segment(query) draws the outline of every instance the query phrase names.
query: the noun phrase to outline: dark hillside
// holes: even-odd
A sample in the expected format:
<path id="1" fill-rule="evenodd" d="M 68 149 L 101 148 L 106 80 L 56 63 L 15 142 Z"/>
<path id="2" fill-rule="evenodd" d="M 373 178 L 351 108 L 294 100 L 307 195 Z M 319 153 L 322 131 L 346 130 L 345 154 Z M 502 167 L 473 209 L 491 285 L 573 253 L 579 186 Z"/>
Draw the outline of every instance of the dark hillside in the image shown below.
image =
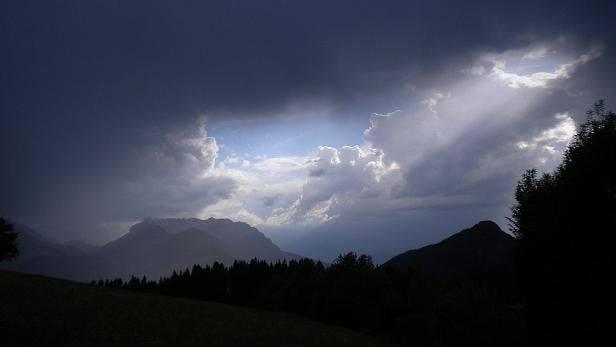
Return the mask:
<path id="1" fill-rule="evenodd" d="M 415 250 L 405 252 L 392 258 L 387 263 L 401 268 L 416 267 L 433 274 L 447 276 L 457 276 L 476 271 L 487 271 L 502 268 L 510 268 L 512 264 L 512 256 L 514 241 L 513 237 L 502 231 L 496 223 L 489 221 L 482 221 L 470 228 L 461 231 L 438 243 Z"/>
<path id="2" fill-rule="evenodd" d="M 56 345 L 67 346 L 151 345 L 240 346 L 388 346 L 386 342 L 344 329 L 330 326 L 290 315 L 267 312 L 213 303 L 107 289 L 79 283 L 13 272 L 0 271 L 0 329 L 3 346 L 29 345 L 48 346 Z"/>

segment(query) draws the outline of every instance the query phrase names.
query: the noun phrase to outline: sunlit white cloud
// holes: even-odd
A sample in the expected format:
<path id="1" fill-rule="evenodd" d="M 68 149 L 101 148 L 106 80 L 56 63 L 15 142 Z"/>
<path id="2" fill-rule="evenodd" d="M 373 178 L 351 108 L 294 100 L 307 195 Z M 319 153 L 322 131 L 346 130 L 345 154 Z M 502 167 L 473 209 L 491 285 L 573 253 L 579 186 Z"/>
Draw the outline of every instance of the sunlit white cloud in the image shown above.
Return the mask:
<path id="1" fill-rule="evenodd" d="M 568 79 L 578 66 L 584 64 L 601 56 L 603 51 L 602 47 L 597 46 L 576 58 L 557 65 L 552 71 L 541 71 L 528 74 L 515 73 L 508 70 L 507 61 L 508 57 L 506 53 L 499 56 L 487 56 L 483 59 L 493 64 L 493 66 L 489 74 L 492 77 L 505 83 L 510 87 L 515 88 L 527 87 L 528 88 L 546 88 L 548 84 L 558 80 Z M 546 58 L 548 50 L 545 46 L 536 50 L 533 50 L 523 55 L 521 59 L 534 60 L 540 60 Z"/>
<path id="2" fill-rule="evenodd" d="M 517 146 L 520 150 L 533 153 L 540 164 L 546 164 L 550 161 L 553 161 L 552 166 L 556 165 L 555 160 L 560 159 L 560 156 L 573 138 L 577 129 L 575 122 L 567 113 L 556 114 L 555 118 L 558 122 L 553 126 L 544 130 L 536 136 L 528 140 L 518 142 Z"/>
<path id="3" fill-rule="evenodd" d="M 545 46 L 540 46 L 536 48 L 529 51 L 522 56 L 522 59 L 531 60 L 538 60 L 546 57 L 547 54 L 549 49 Z"/>
<path id="4" fill-rule="evenodd" d="M 282 157 L 270 158 L 258 161 L 251 165 L 254 170 L 260 171 L 268 174 L 273 175 L 284 173 L 291 173 L 304 172 L 308 164 L 309 157 L 301 157 Z"/>
<path id="5" fill-rule="evenodd" d="M 273 219 L 268 220 L 268 216 L 272 215 L 281 206 L 289 206 L 301 193 L 302 187 L 306 181 L 306 167 L 311 157 L 293 157 L 255 158 L 251 161 L 238 156 L 236 161 L 219 163 L 206 173 L 206 177 L 225 177 L 232 178 L 236 185 L 234 192 L 229 198 L 212 205 L 206 206 L 198 212 L 198 216 L 204 218 L 214 217 L 219 218 L 229 218 L 248 223 L 255 226 L 273 223 Z"/>
<path id="6" fill-rule="evenodd" d="M 345 146 L 340 149 L 321 145 L 316 156 L 308 166 L 309 178 L 302 188 L 301 196 L 287 209 L 278 210 L 269 221 L 273 223 L 314 222 L 323 222 L 344 214 L 362 213 L 366 201 L 379 200 L 386 204 L 394 200 L 396 184 L 402 183 L 397 164 L 384 162 L 382 153 L 372 148 L 355 146 Z"/>

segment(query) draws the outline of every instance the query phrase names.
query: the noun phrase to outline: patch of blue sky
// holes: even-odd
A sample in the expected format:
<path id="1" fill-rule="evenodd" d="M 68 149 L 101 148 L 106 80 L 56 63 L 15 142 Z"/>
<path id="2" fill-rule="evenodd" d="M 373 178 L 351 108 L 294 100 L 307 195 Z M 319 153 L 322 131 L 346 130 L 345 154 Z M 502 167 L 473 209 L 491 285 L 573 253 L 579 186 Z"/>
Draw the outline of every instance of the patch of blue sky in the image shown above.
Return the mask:
<path id="1" fill-rule="evenodd" d="M 369 125 L 369 113 L 364 117 L 343 117 L 336 119 L 324 117 L 301 119 L 279 119 L 275 121 L 265 121 L 237 122 L 229 123 L 221 122 L 208 125 L 208 136 L 215 137 L 219 147 L 219 157 L 236 156 L 242 159 L 252 160 L 277 157 L 298 156 L 306 156 L 316 151 L 322 145 L 338 147 L 345 145 L 363 144 L 362 133 Z"/>

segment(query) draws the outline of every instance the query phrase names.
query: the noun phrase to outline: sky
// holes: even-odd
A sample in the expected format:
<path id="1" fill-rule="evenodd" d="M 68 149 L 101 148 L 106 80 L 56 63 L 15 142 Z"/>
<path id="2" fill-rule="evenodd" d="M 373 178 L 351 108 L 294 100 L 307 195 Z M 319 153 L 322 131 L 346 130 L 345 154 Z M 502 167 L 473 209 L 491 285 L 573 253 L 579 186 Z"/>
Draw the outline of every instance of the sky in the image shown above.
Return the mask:
<path id="1" fill-rule="evenodd" d="M 3 45 L 0 61 L 0 215 L 33 227 L 58 242 L 78 239 L 100 245 L 126 233 L 130 225 L 146 217 L 230 218 L 256 226 L 282 248 L 326 260 L 351 249 L 381 258 L 435 241 L 481 220 L 492 219 L 506 230 L 516 182 L 525 169 L 553 170 L 593 101 L 604 98 L 609 109 L 615 102 L 616 6 L 610 1 L 312 1 L 3 1 L 0 5 L 0 38 Z"/>

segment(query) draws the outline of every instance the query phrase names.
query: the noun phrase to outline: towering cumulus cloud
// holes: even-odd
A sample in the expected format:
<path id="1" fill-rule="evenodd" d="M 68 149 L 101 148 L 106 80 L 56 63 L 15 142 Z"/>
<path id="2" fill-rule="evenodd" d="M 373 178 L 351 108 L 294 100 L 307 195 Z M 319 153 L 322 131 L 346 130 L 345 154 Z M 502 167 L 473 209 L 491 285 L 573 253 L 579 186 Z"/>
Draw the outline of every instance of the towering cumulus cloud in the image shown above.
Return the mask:
<path id="1" fill-rule="evenodd" d="M 141 179 L 137 182 L 131 182 L 130 187 L 135 195 L 149 197 L 137 203 L 147 204 L 149 209 L 155 215 L 183 214 L 194 215 L 196 211 L 220 200 L 229 198 L 236 185 L 233 178 L 215 175 L 211 172 L 215 165 L 219 149 L 215 139 L 207 135 L 204 121 L 200 121 L 182 130 L 153 136 L 158 140 L 150 147 L 142 164 L 145 180 Z"/>
<path id="2" fill-rule="evenodd" d="M 374 202 L 385 203 L 390 209 L 395 204 L 396 196 L 396 191 L 401 183 L 399 169 L 395 162 L 385 163 L 381 152 L 367 146 L 363 148 L 356 146 L 344 146 L 340 150 L 322 145 L 318 150 L 316 158 L 310 161 L 308 165 L 308 180 L 304 185 L 299 199 L 294 202 L 288 210 L 278 210 L 268 221 L 276 223 L 286 223 L 301 222 L 316 223 L 325 222 L 342 214 L 361 214 L 374 212 Z"/>

